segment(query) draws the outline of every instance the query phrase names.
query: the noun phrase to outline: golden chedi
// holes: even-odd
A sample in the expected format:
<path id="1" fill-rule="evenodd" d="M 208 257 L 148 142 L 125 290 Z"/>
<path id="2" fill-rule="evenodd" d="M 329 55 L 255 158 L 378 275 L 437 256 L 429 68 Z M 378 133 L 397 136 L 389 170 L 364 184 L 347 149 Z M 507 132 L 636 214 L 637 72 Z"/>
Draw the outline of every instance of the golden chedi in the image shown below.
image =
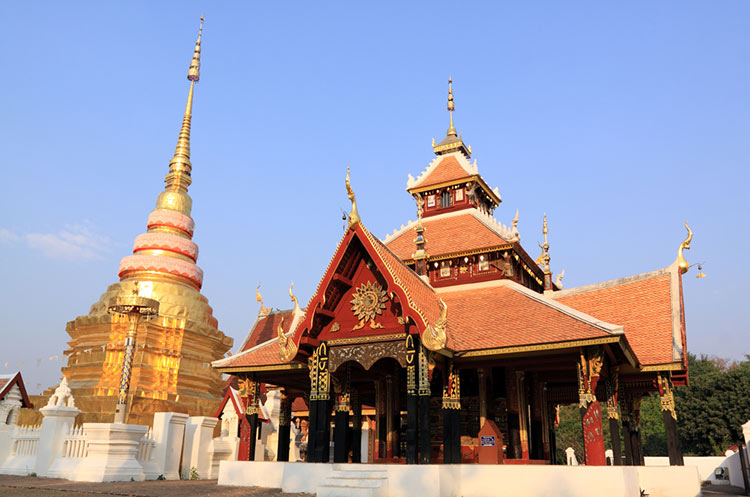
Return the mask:
<path id="1" fill-rule="evenodd" d="M 210 362 L 223 357 L 234 341 L 221 332 L 206 298 L 200 292 L 204 273 L 197 265 L 198 247 L 192 240 L 194 224 L 191 214 L 192 201 L 187 192 L 191 183 L 190 138 L 191 116 L 194 88 L 199 79 L 202 21 L 201 27 L 188 74 L 190 86 L 186 108 L 174 155 L 170 161 L 165 190 L 158 196 L 156 207 L 148 217 L 147 232 L 135 237 L 133 254 L 122 258 L 119 269 L 120 282 L 111 285 L 87 314 L 67 323 L 66 330 L 70 336 L 67 365 L 62 369 L 82 414 L 79 422 L 112 422 L 120 384 L 128 323 L 128 316 L 108 313 L 108 307 L 115 298 L 138 293 L 159 302 L 158 316 L 141 320 L 137 332 L 131 374 L 126 423 L 151 424 L 154 412 L 174 411 L 197 415 L 212 415 L 221 399 L 222 382 L 220 374 L 210 367 Z"/>

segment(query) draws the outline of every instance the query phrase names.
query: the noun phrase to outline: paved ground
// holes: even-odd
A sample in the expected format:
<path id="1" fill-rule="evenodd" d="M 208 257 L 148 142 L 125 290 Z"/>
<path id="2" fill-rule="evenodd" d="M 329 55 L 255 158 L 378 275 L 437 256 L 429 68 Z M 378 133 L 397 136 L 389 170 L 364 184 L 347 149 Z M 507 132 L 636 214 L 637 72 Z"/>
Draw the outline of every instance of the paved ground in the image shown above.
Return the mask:
<path id="1" fill-rule="evenodd" d="M 0 496 L 17 497 L 109 497 L 113 495 L 148 497 L 201 497 L 205 496 L 238 497 L 313 497 L 312 494 L 297 493 L 291 494 L 282 492 L 278 489 L 269 489 L 257 487 L 242 487 L 218 486 L 215 480 L 180 481 L 113 482 L 109 483 L 94 483 L 72 482 L 66 480 L 23 476 L 0 475 Z"/>
<path id="2" fill-rule="evenodd" d="M 701 489 L 704 496 L 713 496 L 736 495 L 745 495 L 743 488 L 726 485 L 708 485 Z"/>

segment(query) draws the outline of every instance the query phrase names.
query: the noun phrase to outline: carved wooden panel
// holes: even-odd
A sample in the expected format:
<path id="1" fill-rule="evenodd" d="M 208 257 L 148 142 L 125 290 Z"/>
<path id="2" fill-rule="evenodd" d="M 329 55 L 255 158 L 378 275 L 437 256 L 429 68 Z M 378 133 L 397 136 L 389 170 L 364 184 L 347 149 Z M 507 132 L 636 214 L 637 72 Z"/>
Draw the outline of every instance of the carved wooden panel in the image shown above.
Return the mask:
<path id="1" fill-rule="evenodd" d="M 330 347 L 329 352 L 329 367 L 331 372 L 335 371 L 342 364 L 348 361 L 354 361 L 360 364 L 366 370 L 370 369 L 375 362 L 384 357 L 389 357 L 397 360 L 402 367 L 406 367 L 406 361 L 404 341 L 402 340 L 397 342 L 381 342 L 348 346 L 334 347 Z"/>

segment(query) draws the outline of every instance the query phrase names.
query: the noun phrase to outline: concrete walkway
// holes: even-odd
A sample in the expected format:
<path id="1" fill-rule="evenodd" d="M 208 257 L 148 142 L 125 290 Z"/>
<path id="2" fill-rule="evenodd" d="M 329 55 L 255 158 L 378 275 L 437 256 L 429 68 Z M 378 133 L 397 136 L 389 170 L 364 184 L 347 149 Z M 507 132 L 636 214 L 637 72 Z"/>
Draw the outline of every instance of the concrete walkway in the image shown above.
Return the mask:
<path id="1" fill-rule="evenodd" d="M 313 497 L 313 494 L 297 493 L 284 493 L 280 490 L 255 487 L 237 487 L 216 485 L 216 480 L 175 481 L 114 482 L 100 483 L 72 482 L 68 480 L 22 476 L 0 475 L 0 496 L 27 497 L 80 497 L 100 497 L 116 495 L 148 497 L 201 497 L 205 496 L 238 497 Z"/>
<path id="2" fill-rule="evenodd" d="M 703 496 L 714 496 L 737 495 L 746 495 L 743 488 L 727 485 L 709 485 L 701 488 Z"/>

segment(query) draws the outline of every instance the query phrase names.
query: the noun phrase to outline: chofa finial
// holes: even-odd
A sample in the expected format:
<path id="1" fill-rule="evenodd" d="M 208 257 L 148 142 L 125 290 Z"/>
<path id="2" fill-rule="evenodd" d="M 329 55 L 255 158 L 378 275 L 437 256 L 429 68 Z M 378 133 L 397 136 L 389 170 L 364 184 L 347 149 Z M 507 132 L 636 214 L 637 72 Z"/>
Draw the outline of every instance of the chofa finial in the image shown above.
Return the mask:
<path id="1" fill-rule="evenodd" d="M 346 188 L 348 197 L 351 202 L 351 211 L 348 217 L 348 228 L 353 229 L 359 224 L 361 220 L 358 211 L 356 203 L 356 198 L 354 193 L 351 187 L 350 180 L 350 168 L 351 167 L 347 166 L 346 184 Z"/>
<path id="2" fill-rule="evenodd" d="M 259 314 L 267 314 L 271 312 L 271 309 L 266 308 L 264 305 L 262 296 L 259 290 L 261 285 L 261 283 L 259 283 L 256 289 L 256 302 L 259 302 L 261 306 L 259 310 Z"/>
<path id="3" fill-rule="evenodd" d="M 676 262 L 677 262 L 679 268 L 680 274 L 685 274 L 688 270 L 690 266 L 689 265 L 683 254 L 683 249 L 690 249 L 690 243 L 692 240 L 693 234 L 691 229 L 689 227 L 686 219 L 685 226 L 688 233 L 687 237 L 680 245 Z"/>

